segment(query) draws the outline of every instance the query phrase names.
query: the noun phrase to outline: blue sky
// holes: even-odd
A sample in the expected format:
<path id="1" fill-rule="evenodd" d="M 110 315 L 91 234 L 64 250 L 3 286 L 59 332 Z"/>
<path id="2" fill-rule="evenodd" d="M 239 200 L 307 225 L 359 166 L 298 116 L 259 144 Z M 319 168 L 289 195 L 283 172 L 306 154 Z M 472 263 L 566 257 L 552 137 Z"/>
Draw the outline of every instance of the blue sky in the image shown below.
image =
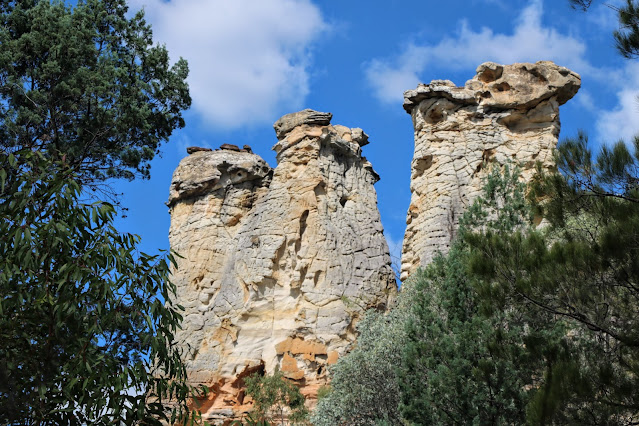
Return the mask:
<path id="1" fill-rule="evenodd" d="M 588 132 L 593 147 L 639 133 L 639 62 L 621 58 L 614 48 L 612 32 L 617 26 L 616 13 L 607 5 L 621 5 L 623 0 L 594 1 L 588 14 L 571 9 L 567 0 L 480 0 L 414 1 L 342 0 L 129 0 L 132 10 L 144 8 L 156 42 L 166 44 L 173 60 L 181 56 L 189 61 L 192 108 L 185 113 L 186 128 L 175 132 L 168 144 L 163 145 L 163 156 L 152 161 L 151 180 L 116 183 L 128 216 L 117 221 L 118 229 L 142 235 L 142 250 L 153 254 L 157 249 L 168 249 L 169 213 L 165 205 L 172 173 L 190 145 L 216 148 L 223 143 L 248 144 L 273 167 L 277 164 L 271 146 L 277 141 L 271 124 L 283 114 L 307 108 L 334 113 L 333 123 L 364 129 L 372 142 L 362 150 L 382 178 L 376 186 L 382 222 L 393 253 L 398 254 L 404 233 L 406 212 L 410 199 L 409 180 L 413 146 L 413 130 L 410 117 L 402 108 L 402 92 L 435 79 L 449 79 L 460 85 L 474 76 L 476 66 L 486 61 L 505 63 L 550 60 L 582 74 L 582 90 L 561 109 L 562 137 L 574 136 L 580 128 Z"/>

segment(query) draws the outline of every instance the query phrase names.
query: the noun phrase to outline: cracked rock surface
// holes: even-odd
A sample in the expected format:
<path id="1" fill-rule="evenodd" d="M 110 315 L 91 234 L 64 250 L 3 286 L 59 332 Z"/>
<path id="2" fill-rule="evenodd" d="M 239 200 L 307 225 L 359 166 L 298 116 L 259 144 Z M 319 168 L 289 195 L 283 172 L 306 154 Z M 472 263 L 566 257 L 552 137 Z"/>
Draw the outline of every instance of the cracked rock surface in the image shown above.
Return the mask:
<path id="1" fill-rule="evenodd" d="M 521 164 L 523 180 L 532 176 L 536 162 L 540 162 L 545 169 L 554 167 L 553 150 L 556 146 L 560 129 L 559 106 L 573 97 L 581 85 L 580 75 L 550 62 L 544 61 L 535 63 L 520 63 L 505 65 L 488 62 L 479 66 L 475 77 L 467 82 L 464 87 L 457 87 L 449 80 L 435 80 L 404 93 L 404 108 L 412 117 L 414 127 L 415 149 L 411 167 L 411 201 L 407 216 L 407 224 L 402 253 L 401 280 L 403 281 L 420 267 L 428 264 L 438 251 L 446 253 L 457 231 L 459 217 L 481 192 L 483 180 L 491 163 L 502 165 L 508 163 Z"/>
<path id="2" fill-rule="evenodd" d="M 274 125 L 278 141 L 273 148 L 277 153 L 278 166 L 272 170 L 258 155 L 233 150 L 197 151 L 184 159 L 174 173 L 169 198 L 171 218 L 170 247 L 182 256 L 172 278 L 178 290 L 177 302 L 185 307 L 183 328 L 176 338 L 184 349 L 190 382 L 208 386 L 211 392 L 201 403 L 203 418 L 217 424 L 239 416 L 248 408 L 243 391 L 243 378 L 256 371 L 271 373 L 278 367 L 290 379 L 297 383 L 312 405 L 319 387 L 327 383 L 327 367 L 350 349 L 356 337 L 355 324 L 367 308 L 386 309 L 395 297 L 396 286 L 389 253 L 380 219 L 374 185 L 379 178 L 360 150 L 369 141 L 363 130 L 330 124 L 331 114 L 306 110 L 281 117 Z"/>

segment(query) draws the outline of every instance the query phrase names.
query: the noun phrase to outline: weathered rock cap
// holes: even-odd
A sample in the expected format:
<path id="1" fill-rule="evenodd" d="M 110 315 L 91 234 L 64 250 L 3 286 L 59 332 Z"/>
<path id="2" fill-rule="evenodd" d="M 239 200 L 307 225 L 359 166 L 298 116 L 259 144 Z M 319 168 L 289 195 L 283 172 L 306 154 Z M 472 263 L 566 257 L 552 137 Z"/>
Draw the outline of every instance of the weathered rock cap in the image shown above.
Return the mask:
<path id="1" fill-rule="evenodd" d="M 351 128 L 341 125 L 334 125 L 328 124 L 320 125 L 308 124 L 307 122 L 296 120 L 301 123 L 285 134 L 272 148 L 276 153 L 276 157 L 279 163 L 283 158 L 285 151 L 287 156 L 291 155 L 289 151 L 292 148 L 297 146 L 303 141 L 310 139 L 317 139 L 321 144 L 316 144 L 313 148 L 319 150 L 322 144 L 327 145 L 338 151 L 356 158 L 361 158 L 361 147 L 369 143 L 369 136 L 359 128 Z"/>
<path id="2" fill-rule="evenodd" d="M 330 124 L 332 117 L 332 113 L 319 112 L 311 109 L 306 109 L 301 111 L 284 115 L 274 123 L 274 127 L 278 140 L 282 139 L 294 128 L 304 124 L 316 126 L 324 126 Z"/>
<path id="3" fill-rule="evenodd" d="M 240 148 L 237 145 L 225 143 L 220 146 L 221 151 L 222 150 L 226 150 L 231 151 L 240 152 Z"/>
<path id="4" fill-rule="evenodd" d="M 467 82 L 464 87 L 457 87 L 451 82 L 447 80 L 435 80 L 428 84 L 419 84 L 416 89 L 404 92 L 404 109 L 410 114 L 414 108 L 423 100 L 431 98 L 445 98 L 461 104 L 473 104 L 502 109 L 528 109 L 554 96 L 560 105 L 565 103 L 575 95 L 581 86 L 581 79 L 580 75 L 564 67 L 559 66 L 550 61 L 541 61 L 534 63 L 517 63 L 510 65 L 502 65 L 491 62 L 482 63 L 477 69 L 475 77 Z"/>
<path id="5" fill-rule="evenodd" d="M 172 176 L 169 199 L 166 204 L 170 207 L 180 200 L 205 195 L 220 188 L 239 184 L 246 181 L 264 178 L 272 172 L 271 167 L 259 156 L 250 152 L 224 149 L 212 151 L 196 151 L 182 160 Z"/>
<path id="6" fill-rule="evenodd" d="M 212 151 L 212 149 L 210 148 L 200 147 L 192 146 L 186 148 L 187 154 L 192 154 L 196 152 L 208 151 Z"/>

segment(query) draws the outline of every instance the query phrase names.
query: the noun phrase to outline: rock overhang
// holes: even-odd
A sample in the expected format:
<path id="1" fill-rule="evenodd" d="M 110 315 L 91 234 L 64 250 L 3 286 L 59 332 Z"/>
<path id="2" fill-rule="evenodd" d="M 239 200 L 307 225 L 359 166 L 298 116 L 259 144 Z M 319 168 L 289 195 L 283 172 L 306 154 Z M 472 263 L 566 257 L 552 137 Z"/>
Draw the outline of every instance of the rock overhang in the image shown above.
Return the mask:
<path id="1" fill-rule="evenodd" d="M 499 109 L 529 109 L 553 96 L 561 106 L 576 94 L 582 84 L 580 75 L 564 67 L 559 66 L 550 61 L 539 61 L 535 63 L 517 63 L 510 65 L 502 65 L 492 62 L 485 62 L 477 67 L 475 76 L 462 87 L 458 87 L 450 80 L 434 80 L 429 84 L 419 84 L 417 88 L 405 91 L 403 107 L 410 114 L 423 101 L 430 98 L 444 98 L 459 104 L 478 105 L 488 108 Z"/>

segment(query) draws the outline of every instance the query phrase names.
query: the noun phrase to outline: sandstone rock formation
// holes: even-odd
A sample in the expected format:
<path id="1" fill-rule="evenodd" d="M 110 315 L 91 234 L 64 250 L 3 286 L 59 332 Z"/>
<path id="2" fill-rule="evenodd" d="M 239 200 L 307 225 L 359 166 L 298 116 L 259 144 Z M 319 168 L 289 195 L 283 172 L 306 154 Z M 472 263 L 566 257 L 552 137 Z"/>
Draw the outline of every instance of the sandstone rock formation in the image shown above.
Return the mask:
<path id="1" fill-rule="evenodd" d="M 464 87 L 457 87 L 449 80 L 436 80 L 404 93 L 404 108 L 412 117 L 415 133 L 415 149 L 411 169 L 411 198 L 403 247 L 401 273 L 402 281 L 418 268 L 429 263 L 437 251 L 446 252 L 456 232 L 459 217 L 480 193 L 487 163 L 503 164 L 512 162 L 523 165 L 523 179 L 530 178 L 537 160 L 546 168 L 553 167 L 553 149 L 556 145 L 560 128 L 559 107 L 575 95 L 581 84 L 580 75 L 551 62 L 521 63 L 504 66 L 489 62 L 479 66 L 475 77 L 467 82 Z"/>
<path id="2" fill-rule="evenodd" d="M 201 407 L 204 418 L 218 423 L 239 416 L 244 409 L 243 378 L 256 371 L 271 373 L 278 367 L 290 379 L 296 381 L 311 402 L 316 397 L 317 389 L 327 383 L 326 368 L 351 347 L 355 338 L 355 323 L 367 308 L 385 309 L 395 296 L 396 286 L 387 244 L 384 238 L 373 184 L 379 179 L 370 164 L 361 154 L 361 147 L 367 143 L 367 136 L 362 130 L 330 125 L 331 114 L 307 110 L 284 116 L 274 124 L 278 140 L 273 149 L 277 152 L 278 167 L 273 170 L 257 155 L 234 147 L 213 151 L 196 151 L 182 161 L 173 176 L 168 204 L 171 212 L 170 244 L 183 257 L 172 277 L 178 292 L 178 302 L 186 308 L 183 329 L 178 336 L 179 343 L 188 350 L 186 361 L 191 383 L 207 385 L 212 391 Z"/>

